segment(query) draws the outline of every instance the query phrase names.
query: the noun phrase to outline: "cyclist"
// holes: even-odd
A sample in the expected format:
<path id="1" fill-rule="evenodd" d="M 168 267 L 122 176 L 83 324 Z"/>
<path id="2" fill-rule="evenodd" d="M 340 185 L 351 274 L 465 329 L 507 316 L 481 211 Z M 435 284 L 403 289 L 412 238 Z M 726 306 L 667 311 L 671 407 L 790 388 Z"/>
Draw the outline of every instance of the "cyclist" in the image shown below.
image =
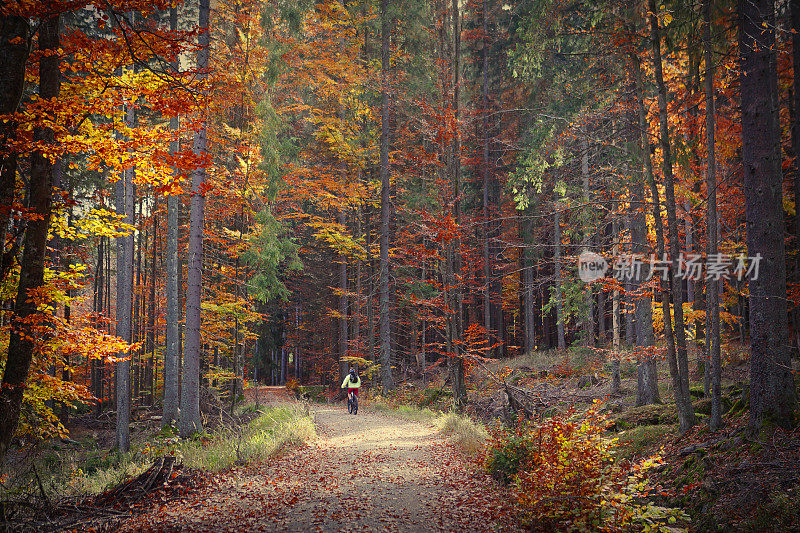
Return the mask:
<path id="1" fill-rule="evenodd" d="M 342 389 L 347 389 L 347 395 L 349 399 L 353 393 L 354 397 L 358 395 L 358 391 L 361 385 L 361 381 L 355 369 L 356 368 L 351 367 L 348 373 L 344 379 L 341 386 Z"/>

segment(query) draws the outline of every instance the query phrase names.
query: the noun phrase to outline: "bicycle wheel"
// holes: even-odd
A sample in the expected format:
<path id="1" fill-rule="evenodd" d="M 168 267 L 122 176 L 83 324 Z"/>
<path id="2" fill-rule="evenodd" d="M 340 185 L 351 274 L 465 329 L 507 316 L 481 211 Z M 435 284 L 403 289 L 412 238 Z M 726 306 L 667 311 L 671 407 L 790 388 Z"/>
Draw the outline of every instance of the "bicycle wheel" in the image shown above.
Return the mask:
<path id="1" fill-rule="evenodd" d="M 357 414 L 358 406 L 357 394 L 356 396 L 354 393 L 353 397 L 352 414 L 355 415 Z"/>
<path id="2" fill-rule="evenodd" d="M 348 414 L 352 414 L 354 409 L 353 402 L 354 397 L 353 399 L 351 396 L 348 396 L 347 403 Z"/>

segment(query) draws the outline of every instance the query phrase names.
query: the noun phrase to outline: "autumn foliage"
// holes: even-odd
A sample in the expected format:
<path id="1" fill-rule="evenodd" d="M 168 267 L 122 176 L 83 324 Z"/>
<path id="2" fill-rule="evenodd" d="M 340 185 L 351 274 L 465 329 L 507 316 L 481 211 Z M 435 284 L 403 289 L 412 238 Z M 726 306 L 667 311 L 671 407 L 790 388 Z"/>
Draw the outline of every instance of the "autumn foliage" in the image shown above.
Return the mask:
<path id="1" fill-rule="evenodd" d="M 682 516 L 679 511 L 661 508 L 648 502 L 647 471 L 661 461 L 657 455 L 634 463 L 615 456 L 617 441 L 606 434 L 607 416 L 602 413 L 599 403 L 585 413 L 568 412 L 534 423 L 520 418 L 514 426 L 495 426 L 487 451 L 486 468 L 498 479 L 510 485 L 514 497 L 535 530 L 568 530 L 627 531 L 634 527 L 673 523 Z"/>

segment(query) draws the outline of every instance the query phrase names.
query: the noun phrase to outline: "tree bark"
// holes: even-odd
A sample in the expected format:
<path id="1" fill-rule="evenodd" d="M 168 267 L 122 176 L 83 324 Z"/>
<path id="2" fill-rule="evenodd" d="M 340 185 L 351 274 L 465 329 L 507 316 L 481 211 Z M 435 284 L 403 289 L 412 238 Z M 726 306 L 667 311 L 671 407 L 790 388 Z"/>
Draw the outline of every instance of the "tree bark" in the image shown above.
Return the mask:
<path id="1" fill-rule="evenodd" d="M 117 286 L 116 307 L 116 335 L 128 343 L 132 342 L 133 328 L 132 318 L 133 304 L 134 233 L 117 238 L 116 275 Z M 122 452 L 127 452 L 130 447 L 129 426 L 130 422 L 131 384 L 131 353 L 119 355 L 129 357 L 115 364 L 114 371 L 116 422 L 115 447 Z M 115 186 L 116 206 L 117 214 L 125 217 L 125 223 L 135 225 L 135 187 L 133 180 L 135 171 L 131 168 L 125 170 Z M 129 127 L 133 127 L 135 111 L 129 102 L 126 111 L 126 120 Z"/>
<path id="2" fill-rule="evenodd" d="M 711 0 L 703 0 L 703 37 L 705 68 L 706 132 L 707 159 L 706 164 L 707 204 L 707 257 L 712 258 L 718 254 L 717 201 L 716 194 L 715 121 L 715 112 L 713 82 L 714 69 L 711 46 L 711 20 L 710 16 Z M 709 335 L 706 340 L 712 368 L 712 401 L 709 425 L 711 430 L 717 430 L 721 425 L 721 356 L 720 343 L 719 280 L 712 277 L 707 280 L 707 313 L 709 313 Z"/>
<path id="3" fill-rule="evenodd" d="M 536 325 L 536 317 L 535 313 L 536 305 L 535 268 L 535 259 L 532 252 L 530 243 L 532 230 L 532 222 L 526 220 L 522 226 L 527 226 L 527 230 L 523 232 L 523 240 L 525 243 L 522 253 L 523 265 L 524 317 L 524 337 L 525 341 L 524 345 L 525 353 L 532 353 L 536 348 L 536 341 L 535 337 Z"/>
<path id="4" fill-rule="evenodd" d="M 148 350 L 151 355 L 147 373 L 147 383 L 149 387 L 148 398 L 148 405 L 153 405 L 155 400 L 155 380 L 156 376 L 155 361 L 155 343 L 157 335 L 156 328 L 156 315 L 155 310 L 156 288 L 156 260 L 158 219 L 157 212 L 158 199 L 154 194 L 152 213 L 153 223 L 152 230 L 153 235 L 150 265 L 150 287 L 147 330 L 146 335 Z"/>
<path id="5" fill-rule="evenodd" d="M 381 62 L 381 125 L 380 148 L 381 200 L 380 206 L 381 218 L 380 241 L 380 301 L 379 324 L 381 373 L 382 389 L 385 394 L 394 387 L 391 370 L 392 352 L 391 340 L 389 268 L 389 241 L 391 208 L 390 203 L 390 169 L 389 165 L 390 107 L 389 95 L 390 27 L 389 0 L 381 0 L 381 23 L 382 39 Z"/>
<path id="6" fill-rule="evenodd" d="M 21 405 L 35 346 L 34 338 L 36 334 L 31 327 L 36 322 L 37 302 L 31 298 L 44 283 L 44 269 L 47 235 L 51 214 L 51 190 L 53 178 L 53 163 L 42 151 L 34 151 L 31 155 L 31 171 L 29 183 L 29 201 L 27 213 L 35 216 L 27 221 L 27 228 L 23 239 L 20 277 L 16 296 L 14 326 L 11 330 L 7 358 L 0 389 L 0 463 L 4 458 L 18 425 Z M 39 68 L 39 97 L 44 100 L 58 98 L 60 91 L 60 57 L 56 51 L 59 47 L 59 16 L 55 15 L 43 22 L 39 30 L 39 49 L 53 52 L 40 58 Z M 34 129 L 34 138 L 41 143 L 51 145 L 55 142 L 53 129 L 39 126 Z M 9 61 L 10 70 L 15 70 L 14 60 L 24 61 L 27 55 L 17 54 L 15 59 Z"/>
<path id="7" fill-rule="evenodd" d="M 634 70 L 641 137 L 645 174 L 650 190 L 657 245 L 657 254 L 659 258 L 664 257 L 665 247 L 663 226 L 658 189 L 655 181 L 650 154 L 650 145 L 646 111 L 644 105 L 641 66 L 638 56 L 634 55 L 632 59 L 634 63 Z M 672 326 L 669 293 L 662 282 L 659 291 L 661 299 L 662 313 L 668 364 L 672 381 L 680 431 L 686 431 L 694 425 L 694 413 L 688 395 L 684 395 L 681 388 Z"/>
<path id="8" fill-rule="evenodd" d="M 640 274 L 632 280 L 633 290 L 633 307 L 635 315 L 635 327 L 637 374 L 636 406 L 661 403 L 658 387 L 657 359 L 651 355 L 650 347 L 654 344 L 654 337 L 652 313 L 652 299 L 649 295 L 643 294 L 646 290 L 644 285 L 648 276 L 648 266 L 643 260 Z M 641 167 L 642 174 L 633 173 L 633 177 L 628 189 L 630 198 L 631 208 L 630 224 L 631 250 L 635 257 L 643 259 L 649 254 L 649 246 L 647 234 L 644 176 L 648 176 L 648 168 L 652 172 L 648 151 L 641 145 L 642 137 L 637 131 L 640 126 L 636 109 L 640 97 L 637 92 L 639 88 L 634 81 L 631 91 L 633 100 L 627 120 L 627 131 L 629 135 L 627 144 L 631 160 Z M 630 76 L 632 80 L 636 79 L 636 65 L 629 61 L 631 71 Z"/>
<path id="9" fill-rule="evenodd" d="M 594 329 L 594 293 L 592 285 L 586 286 L 586 294 L 585 298 L 586 306 L 586 312 L 584 320 L 584 342 L 586 346 L 591 347 L 595 346 Z M 588 205 L 590 197 L 589 151 L 588 140 L 588 132 L 583 130 L 581 140 L 581 171 L 584 202 Z M 585 250 L 587 250 L 591 240 L 591 234 L 587 231 L 583 238 L 583 245 Z"/>
<path id="10" fill-rule="evenodd" d="M 612 364 L 610 393 L 615 394 L 619 393 L 621 384 L 620 365 L 620 331 L 621 327 L 620 320 L 620 291 L 616 288 L 612 293 Z M 618 243 L 620 234 L 619 223 L 615 217 L 612 221 L 612 238 L 614 243 L 612 246 L 612 257 L 617 257 L 619 253 L 619 245 Z"/>
<path id="11" fill-rule="evenodd" d="M 667 93 L 662 67 L 660 33 L 655 0 L 648 0 L 652 47 L 656 82 L 658 89 L 658 104 L 665 193 L 665 201 L 667 212 L 667 223 L 669 238 L 670 260 L 674 266 L 679 257 L 679 239 L 674 189 L 674 180 L 672 166 L 668 124 Z M 670 271 L 670 282 L 674 312 L 675 332 L 674 330 L 679 387 L 675 392 L 681 396 L 682 414 L 679 414 L 681 430 L 686 430 L 695 424 L 696 420 L 689 396 L 689 372 L 683 314 L 683 294 L 680 280 L 676 278 L 676 273 L 673 267 Z"/>
<path id="12" fill-rule="evenodd" d="M 561 241 L 560 212 L 561 206 L 557 203 L 555 207 L 554 222 L 554 253 L 556 300 L 557 333 L 558 337 L 558 348 L 563 351 L 566 348 L 565 337 L 563 303 L 563 296 L 561 276 Z"/>
<path id="13" fill-rule="evenodd" d="M 2 16 L 0 20 L 0 114 L 5 115 L 12 113 L 16 110 L 23 93 L 25 81 L 25 69 L 28 57 L 29 23 L 24 17 L 14 16 Z M 6 251 L 6 234 L 15 197 L 15 189 L 17 169 L 17 152 L 6 145 L 15 138 L 17 125 L 13 121 L 4 122 L 0 121 L 0 282 L 3 281 L 13 262 L 14 245 Z"/>
<path id="14" fill-rule="evenodd" d="M 186 437 L 202 430 L 199 402 L 201 346 L 200 336 L 203 257 L 204 195 L 204 187 L 206 172 L 205 167 L 197 167 L 192 173 L 192 191 L 190 217 L 190 230 L 188 248 L 187 292 L 186 297 L 186 335 L 181 394 L 180 435 Z M 197 67 L 200 71 L 198 78 L 203 83 L 207 78 L 206 71 L 209 65 L 210 39 L 210 0 L 199 0 L 199 28 L 201 33 L 198 38 Z M 195 156 L 205 156 L 207 148 L 207 117 L 203 116 L 203 124 L 194 137 L 193 150 Z"/>
<path id="15" fill-rule="evenodd" d="M 633 281 L 635 285 L 634 310 L 636 316 L 635 321 L 635 333 L 637 352 L 637 393 L 636 406 L 661 403 L 658 387 L 657 359 L 650 355 L 650 348 L 654 343 L 654 338 L 652 312 L 652 298 L 640 293 L 645 290 L 643 286 L 647 277 L 647 267 L 644 263 L 640 276 Z M 641 179 L 635 179 L 629 190 L 634 211 L 631 222 L 631 232 L 632 252 L 638 257 L 645 257 L 648 251 L 647 228 L 644 208 L 644 186 Z M 637 141 L 636 148 L 640 147 Z"/>
<path id="16" fill-rule="evenodd" d="M 793 166 L 793 188 L 795 204 L 795 221 L 794 230 L 796 258 L 795 263 L 795 281 L 800 280 L 800 212 L 796 206 L 800 206 L 800 0 L 792 0 L 790 6 L 791 13 L 792 41 L 793 77 L 791 131 L 792 152 L 794 157 Z M 795 309 L 795 334 L 798 338 L 798 350 L 800 350 L 800 310 Z"/>
<path id="17" fill-rule="evenodd" d="M 453 46 L 453 83 L 454 87 L 453 102 L 455 131 L 453 135 L 451 160 L 452 164 L 454 195 L 453 202 L 454 217 L 459 228 L 461 224 L 460 193 L 461 152 L 460 137 L 460 99 L 461 65 L 460 59 L 461 51 L 461 14 L 458 0 L 452 0 Z M 463 335 L 463 298 L 461 292 L 461 285 L 458 279 L 461 268 L 461 241 L 459 237 L 450 243 L 450 249 L 451 279 L 450 283 L 453 288 L 452 305 L 450 317 L 452 334 L 455 339 Z M 464 362 L 459 352 L 456 358 L 450 361 L 453 392 L 456 407 L 460 412 L 466 407 L 467 397 Z"/>
<path id="18" fill-rule="evenodd" d="M 749 277 L 749 290 L 751 355 L 750 376 L 750 425 L 757 428 L 769 420 L 787 429 L 793 425 L 794 389 L 788 340 L 784 231 L 782 199 L 782 173 L 777 155 L 778 137 L 777 105 L 772 89 L 777 73 L 773 70 L 774 44 L 774 0 L 738 0 L 739 46 L 741 59 L 742 161 L 743 166 L 748 255 L 754 257 L 761 256 L 758 275 Z"/>
<path id="19" fill-rule="evenodd" d="M 178 351 L 179 321 L 178 264 L 178 196 L 170 195 L 167 199 L 166 273 L 165 287 L 166 295 L 165 353 L 164 370 L 164 383 L 163 387 L 164 401 L 162 420 L 162 428 L 167 426 L 178 420 L 179 404 L 179 355 Z M 170 10 L 170 31 L 177 31 L 177 7 L 173 6 Z M 170 129 L 176 133 L 178 127 L 178 116 L 170 117 Z M 170 151 L 172 155 L 179 150 L 179 140 L 175 140 L 170 145 Z M 179 63 L 175 60 L 172 64 L 173 71 L 177 72 Z"/>
<path id="20" fill-rule="evenodd" d="M 349 364 L 345 359 L 348 355 L 348 299 L 347 295 L 348 285 L 347 262 L 345 253 L 339 253 L 339 290 L 341 291 L 339 297 L 338 337 L 339 359 L 339 382 L 343 380 L 349 369 Z M 338 213 L 339 222 L 342 227 L 343 232 L 347 231 L 346 218 L 343 206 Z"/>

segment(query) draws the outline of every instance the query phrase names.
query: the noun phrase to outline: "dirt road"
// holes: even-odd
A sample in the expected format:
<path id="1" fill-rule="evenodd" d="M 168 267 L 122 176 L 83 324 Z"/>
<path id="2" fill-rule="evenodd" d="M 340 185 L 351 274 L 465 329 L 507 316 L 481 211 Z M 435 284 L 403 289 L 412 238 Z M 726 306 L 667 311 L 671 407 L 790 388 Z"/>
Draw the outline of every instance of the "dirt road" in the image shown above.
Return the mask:
<path id="1" fill-rule="evenodd" d="M 131 531 L 391 531 L 508 531 L 510 510 L 502 503 L 503 494 L 485 475 L 470 465 L 439 435 L 434 426 L 404 420 L 362 408 L 357 416 L 348 415 L 343 406 L 317 406 L 313 410 L 320 437 L 307 446 L 293 450 L 269 462 L 251 465 L 218 475 L 205 489 L 184 499 L 156 509 L 129 522 L 125 529 Z"/>

